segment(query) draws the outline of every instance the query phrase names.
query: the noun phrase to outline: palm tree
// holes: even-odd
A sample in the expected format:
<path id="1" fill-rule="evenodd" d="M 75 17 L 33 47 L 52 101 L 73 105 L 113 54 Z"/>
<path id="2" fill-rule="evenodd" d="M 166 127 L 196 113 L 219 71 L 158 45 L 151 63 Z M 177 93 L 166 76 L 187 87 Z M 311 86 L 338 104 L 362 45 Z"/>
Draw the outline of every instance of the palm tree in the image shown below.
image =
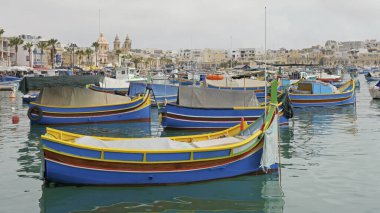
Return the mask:
<path id="1" fill-rule="evenodd" d="M 77 50 L 76 53 L 79 57 L 79 65 L 83 64 L 82 63 L 82 58 L 85 53 L 83 50 Z"/>
<path id="2" fill-rule="evenodd" d="M 32 47 L 34 46 L 33 43 L 29 42 L 27 43 L 23 46 L 23 49 L 28 51 L 29 55 L 29 67 L 32 67 L 31 57 Z"/>
<path id="3" fill-rule="evenodd" d="M 6 32 L 5 31 L 4 29 L 0 28 L 0 40 L 1 46 L 1 50 L 3 50 L 3 43 L 1 39 L 2 35 Z M 2 59 L 2 58 L 1 57 L 1 59 Z"/>
<path id="4" fill-rule="evenodd" d="M 16 67 L 17 65 L 17 58 L 18 50 L 18 46 L 23 44 L 23 40 L 19 37 L 14 37 L 10 39 L 10 44 L 9 44 L 12 48 L 13 46 L 15 47 L 16 59 Z"/>
<path id="5" fill-rule="evenodd" d="M 1 28 L 0 29 L 0 39 L 5 32 L 5 30 Z"/>
<path id="6" fill-rule="evenodd" d="M 122 51 L 119 49 L 118 48 L 115 52 L 115 55 L 116 53 L 118 64 L 119 62 L 119 57 Z"/>
<path id="7" fill-rule="evenodd" d="M 138 64 L 142 62 L 142 57 L 132 57 L 132 60 L 130 60 L 134 63 L 136 70 L 138 66 Z"/>
<path id="8" fill-rule="evenodd" d="M 41 67 L 43 67 L 43 60 L 44 48 L 45 50 L 48 46 L 48 43 L 45 41 L 40 41 L 37 43 L 37 47 L 40 48 L 41 52 L 41 59 L 40 57 L 41 63 Z"/>
<path id="9" fill-rule="evenodd" d="M 54 68 L 55 60 L 55 58 L 56 48 L 55 48 L 58 42 L 58 40 L 56 39 L 51 39 L 47 41 L 48 46 L 50 46 L 51 47 L 50 52 L 51 60 L 51 64 L 52 68 Z"/>
<path id="10" fill-rule="evenodd" d="M 88 48 L 85 50 L 85 54 L 87 55 L 87 61 L 88 65 L 90 65 L 89 60 L 90 62 L 90 57 L 94 51 L 90 48 Z"/>
<path id="11" fill-rule="evenodd" d="M 97 42 L 93 42 L 92 44 L 92 48 L 93 46 L 95 50 L 96 61 L 95 65 L 97 66 L 98 58 L 98 51 L 100 44 Z"/>

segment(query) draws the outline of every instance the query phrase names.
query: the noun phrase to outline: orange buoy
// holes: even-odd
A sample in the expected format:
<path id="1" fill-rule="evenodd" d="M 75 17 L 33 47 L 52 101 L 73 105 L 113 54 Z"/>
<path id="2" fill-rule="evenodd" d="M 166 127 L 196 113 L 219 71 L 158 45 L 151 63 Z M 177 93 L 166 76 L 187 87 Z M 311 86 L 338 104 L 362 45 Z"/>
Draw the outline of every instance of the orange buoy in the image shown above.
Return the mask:
<path id="1" fill-rule="evenodd" d="M 9 98 L 16 98 L 16 93 L 13 91 L 12 90 L 9 96 Z"/>
<path id="2" fill-rule="evenodd" d="M 12 117 L 12 124 L 18 124 L 20 119 L 19 120 L 19 116 L 15 115 L 13 116 Z"/>
<path id="3" fill-rule="evenodd" d="M 244 117 L 241 117 L 240 130 L 241 131 L 245 130 L 244 129 L 244 126 L 245 122 Z"/>

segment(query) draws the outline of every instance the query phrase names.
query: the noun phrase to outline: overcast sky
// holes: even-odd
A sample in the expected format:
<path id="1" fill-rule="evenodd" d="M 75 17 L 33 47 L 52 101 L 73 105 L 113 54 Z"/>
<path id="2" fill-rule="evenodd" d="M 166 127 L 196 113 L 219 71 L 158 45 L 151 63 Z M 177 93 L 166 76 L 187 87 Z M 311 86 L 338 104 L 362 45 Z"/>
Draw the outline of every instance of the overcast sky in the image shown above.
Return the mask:
<path id="1" fill-rule="evenodd" d="M 284 47 L 288 49 L 308 47 L 317 44 L 323 44 L 327 40 L 353 40 L 380 39 L 380 0 L 374 0 L 208 0 L 7 0 L 1 0 L 0 26 L 6 30 L 4 36 L 12 36 L 22 34 L 40 35 L 46 38 L 57 38 L 63 43 L 74 42 L 81 46 L 90 46 L 92 42 L 96 40 L 99 34 L 99 8 L 101 29 L 111 45 L 117 33 L 122 41 L 128 33 L 134 48 L 155 48 L 168 49 L 193 48 L 220 48 L 229 49 L 232 37 L 232 48 L 247 47 L 264 48 L 264 7 L 267 6 L 267 45 L 268 49 Z"/>

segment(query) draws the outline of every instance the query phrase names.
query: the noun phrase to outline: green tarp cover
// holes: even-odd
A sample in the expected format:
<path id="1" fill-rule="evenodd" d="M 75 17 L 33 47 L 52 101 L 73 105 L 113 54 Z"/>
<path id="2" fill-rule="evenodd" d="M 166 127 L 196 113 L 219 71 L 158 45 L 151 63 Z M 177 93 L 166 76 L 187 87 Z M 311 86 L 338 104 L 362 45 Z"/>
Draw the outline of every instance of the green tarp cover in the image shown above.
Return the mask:
<path id="1" fill-rule="evenodd" d="M 98 75 L 87 75 L 77 76 L 73 75 L 75 76 L 61 76 L 39 77 L 24 77 L 21 82 L 20 80 L 19 86 L 19 90 L 23 93 L 25 94 L 29 92 L 29 90 L 39 90 L 45 87 L 58 87 L 62 86 L 77 87 L 83 87 L 87 85 L 88 84 L 95 84 L 101 82 L 103 82 L 104 78 L 104 76 Z"/>

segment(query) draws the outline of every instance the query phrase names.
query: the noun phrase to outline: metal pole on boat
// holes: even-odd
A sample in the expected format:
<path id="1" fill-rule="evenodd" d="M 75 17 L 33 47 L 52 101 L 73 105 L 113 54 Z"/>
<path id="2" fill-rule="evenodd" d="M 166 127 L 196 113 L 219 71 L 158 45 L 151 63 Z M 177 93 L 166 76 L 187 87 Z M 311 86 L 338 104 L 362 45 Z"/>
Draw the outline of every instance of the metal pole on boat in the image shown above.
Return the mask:
<path id="1" fill-rule="evenodd" d="M 264 64 L 265 62 L 264 73 L 265 89 L 265 95 L 264 93 L 265 100 L 264 98 L 265 107 L 264 114 L 266 119 L 267 102 L 267 62 L 266 64 L 267 57 L 266 42 L 267 42 L 266 39 L 266 21 L 267 23 L 266 16 L 266 5 L 265 7 L 265 36 L 264 53 Z"/>

